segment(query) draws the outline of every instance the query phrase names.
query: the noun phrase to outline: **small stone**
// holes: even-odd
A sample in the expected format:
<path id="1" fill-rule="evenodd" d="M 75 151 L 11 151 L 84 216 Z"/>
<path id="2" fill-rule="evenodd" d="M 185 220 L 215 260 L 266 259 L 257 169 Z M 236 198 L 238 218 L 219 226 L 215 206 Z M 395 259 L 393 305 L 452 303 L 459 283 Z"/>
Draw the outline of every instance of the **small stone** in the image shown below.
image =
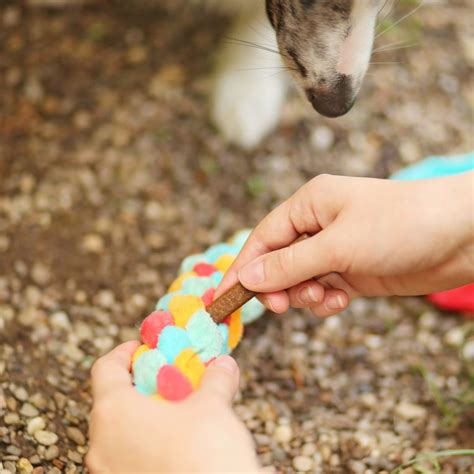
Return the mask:
<path id="1" fill-rule="evenodd" d="M 30 402 L 37 408 L 41 410 L 45 409 L 47 407 L 48 403 L 46 398 L 42 393 L 38 392 L 37 392 L 30 398 Z"/>
<path id="2" fill-rule="evenodd" d="M 29 474 L 33 472 L 33 467 L 29 460 L 25 458 L 21 458 L 17 463 L 17 466 L 19 470 L 20 474 Z"/>
<path id="3" fill-rule="evenodd" d="M 293 344 L 303 346 L 307 344 L 308 340 L 308 335 L 304 332 L 294 332 L 292 333 L 291 334 L 291 341 Z"/>
<path id="4" fill-rule="evenodd" d="M 35 417 L 39 415 L 39 411 L 32 404 L 28 403 L 24 403 L 22 407 L 21 406 L 20 414 L 26 417 Z"/>
<path id="5" fill-rule="evenodd" d="M 45 265 L 37 261 L 33 266 L 31 270 L 31 276 L 34 282 L 40 286 L 46 285 L 50 282 L 51 278 L 51 272 L 49 268 Z"/>
<path id="6" fill-rule="evenodd" d="M 68 459 L 69 459 L 75 463 L 78 464 L 82 464 L 83 460 L 83 459 L 82 455 L 75 451 L 69 450 L 67 454 Z"/>
<path id="7" fill-rule="evenodd" d="M 20 418 L 18 414 L 16 413 L 10 412 L 6 414 L 4 418 L 4 421 L 6 425 L 15 425 L 20 423 Z"/>
<path id="8" fill-rule="evenodd" d="M 474 359 L 474 340 L 471 340 L 465 344 L 463 349 L 462 351 L 464 358 L 470 360 Z"/>
<path id="9" fill-rule="evenodd" d="M 44 454 L 44 459 L 48 461 L 50 461 L 58 457 L 59 455 L 59 450 L 58 446 L 54 445 L 50 445 L 46 450 Z"/>
<path id="10" fill-rule="evenodd" d="M 463 328 L 461 327 L 456 326 L 449 330 L 445 335 L 444 339 L 447 344 L 453 347 L 459 347 L 463 344 L 465 336 Z"/>
<path id="11" fill-rule="evenodd" d="M 85 445 L 86 441 L 86 439 L 83 433 L 76 427 L 69 427 L 66 429 L 66 433 L 69 439 L 79 446 Z"/>
<path id="12" fill-rule="evenodd" d="M 38 466 L 33 469 L 32 474 L 44 474 L 44 467 L 40 466 Z"/>
<path id="13" fill-rule="evenodd" d="M 13 445 L 9 445 L 6 449 L 7 453 L 16 456 L 20 456 L 22 451 L 21 450 L 18 446 Z"/>
<path id="14" fill-rule="evenodd" d="M 291 441 L 293 437 L 293 434 L 291 426 L 287 425 L 279 425 L 275 430 L 274 436 L 277 441 L 282 444 L 287 443 Z"/>
<path id="15" fill-rule="evenodd" d="M 95 234 L 88 234 L 83 238 L 81 246 L 83 250 L 89 253 L 97 253 L 95 254 L 101 253 L 104 249 L 104 242 L 103 238 L 99 235 Z"/>
<path id="16" fill-rule="evenodd" d="M 324 126 L 320 126 L 315 128 L 315 130 L 311 134 L 310 138 L 310 142 L 313 148 L 318 151 L 327 151 L 333 146 L 335 138 L 333 131 L 328 127 Z"/>
<path id="17" fill-rule="evenodd" d="M 69 330 L 71 326 L 70 319 L 69 321 L 69 316 L 63 311 L 57 311 L 51 315 L 49 319 L 52 327 L 56 329 L 63 330 Z"/>
<path id="18" fill-rule="evenodd" d="M 34 436 L 38 443 L 39 443 L 45 446 L 49 446 L 55 444 L 58 440 L 58 436 L 54 433 L 49 431 L 41 430 L 40 430 L 36 432 L 35 431 Z"/>
<path id="19" fill-rule="evenodd" d="M 307 443 L 305 444 L 304 444 L 301 451 L 304 456 L 312 456 L 315 454 L 316 450 L 316 445 L 313 443 Z"/>
<path id="20" fill-rule="evenodd" d="M 30 463 L 33 465 L 37 465 L 41 463 L 41 459 L 39 455 L 37 454 L 35 454 L 29 458 Z"/>
<path id="21" fill-rule="evenodd" d="M 113 292 L 109 290 L 102 290 L 97 293 L 97 294 L 95 298 L 96 303 L 104 308 L 110 308 L 114 305 L 115 301 L 115 296 Z"/>
<path id="22" fill-rule="evenodd" d="M 14 397 L 18 400 L 24 402 L 28 399 L 28 393 L 25 388 L 21 387 L 17 387 L 13 392 Z"/>
<path id="23" fill-rule="evenodd" d="M 422 406 L 411 403 L 410 402 L 402 401 L 396 406 L 395 411 L 396 414 L 405 419 L 410 420 L 408 419 L 425 418 L 426 416 L 426 409 Z"/>
<path id="24" fill-rule="evenodd" d="M 313 466 L 313 460 L 310 458 L 306 456 L 297 456 L 293 459 L 292 463 L 295 470 L 300 471 L 306 472 L 311 470 Z"/>
<path id="25" fill-rule="evenodd" d="M 47 426 L 43 418 L 39 417 L 36 417 L 29 420 L 27 427 L 27 431 L 29 435 L 34 435 L 34 433 L 40 430 L 45 430 L 43 429 Z"/>

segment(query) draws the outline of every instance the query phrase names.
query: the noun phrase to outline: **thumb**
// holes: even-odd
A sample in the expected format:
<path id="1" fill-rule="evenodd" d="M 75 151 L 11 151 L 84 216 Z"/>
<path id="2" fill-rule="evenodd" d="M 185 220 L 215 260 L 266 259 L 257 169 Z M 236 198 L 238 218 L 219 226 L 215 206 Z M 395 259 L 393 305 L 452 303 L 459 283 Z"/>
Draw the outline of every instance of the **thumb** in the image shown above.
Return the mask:
<path id="1" fill-rule="evenodd" d="M 199 391 L 200 394 L 206 397 L 216 397 L 227 403 L 231 402 L 237 390 L 239 382 L 239 369 L 236 362 L 232 357 L 225 355 L 219 357 L 209 365 L 203 377 Z"/>
<path id="2" fill-rule="evenodd" d="M 336 264 L 339 260 L 339 247 L 334 240 L 333 233 L 327 228 L 310 238 L 292 245 L 260 256 L 240 269 L 238 275 L 241 282 L 246 288 L 258 292 L 270 292 L 284 290 L 309 279 L 327 274 L 333 271 L 340 271 Z"/>

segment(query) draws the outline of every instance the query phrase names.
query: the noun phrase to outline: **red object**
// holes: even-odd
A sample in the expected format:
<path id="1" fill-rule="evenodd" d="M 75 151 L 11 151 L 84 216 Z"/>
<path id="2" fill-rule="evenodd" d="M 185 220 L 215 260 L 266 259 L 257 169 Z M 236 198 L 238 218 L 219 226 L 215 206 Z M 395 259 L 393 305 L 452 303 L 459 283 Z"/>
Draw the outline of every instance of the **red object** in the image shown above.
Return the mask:
<path id="1" fill-rule="evenodd" d="M 202 300 L 205 306 L 206 307 L 207 307 L 212 303 L 214 298 L 215 290 L 214 288 L 210 288 L 201 296 Z"/>
<path id="2" fill-rule="evenodd" d="M 184 399 L 194 391 L 190 381 L 174 366 L 170 365 L 164 365 L 159 371 L 157 375 L 157 393 L 167 400 L 172 401 L 180 401 Z"/>
<path id="3" fill-rule="evenodd" d="M 212 274 L 218 270 L 212 265 L 204 263 L 199 263 L 194 266 L 193 271 L 197 273 L 200 276 L 210 276 Z"/>
<path id="4" fill-rule="evenodd" d="M 156 347 L 158 340 L 159 335 L 164 328 L 169 325 L 175 325 L 173 317 L 170 312 L 162 311 L 155 311 L 145 318 L 141 325 L 140 331 L 142 340 L 148 347 L 152 349 Z"/>
<path id="5" fill-rule="evenodd" d="M 461 287 L 446 291 L 431 294 L 427 297 L 429 301 L 439 308 L 446 310 L 467 313 L 470 318 L 474 317 L 474 283 L 472 283 Z"/>

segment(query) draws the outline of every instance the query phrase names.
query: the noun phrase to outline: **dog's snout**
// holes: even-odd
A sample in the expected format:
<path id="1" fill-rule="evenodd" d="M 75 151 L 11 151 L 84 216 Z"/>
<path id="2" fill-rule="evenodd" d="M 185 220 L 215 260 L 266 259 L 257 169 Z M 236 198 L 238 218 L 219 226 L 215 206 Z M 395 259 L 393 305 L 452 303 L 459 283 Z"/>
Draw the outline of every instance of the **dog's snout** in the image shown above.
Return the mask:
<path id="1" fill-rule="evenodd" d="M 355 96 L 352 85 L 351 77 L 346 75 L 340 74 L 336 80 L 319 86 L 307 88 L 305 91 L 308 99 L 316 111 L 327 117 L 334 118 L 345 114 L 351 109 L 355 101 Z"/>

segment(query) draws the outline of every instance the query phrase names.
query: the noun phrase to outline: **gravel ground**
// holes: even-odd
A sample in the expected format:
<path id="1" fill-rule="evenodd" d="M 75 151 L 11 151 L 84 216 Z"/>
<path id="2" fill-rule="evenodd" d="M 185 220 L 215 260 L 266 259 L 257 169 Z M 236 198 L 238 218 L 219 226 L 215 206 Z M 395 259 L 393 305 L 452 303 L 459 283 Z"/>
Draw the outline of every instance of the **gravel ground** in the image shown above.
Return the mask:
<path id="1" fill-rule="evenodd" d="M 210 11 L 205 15 L 183 1 L 133 2 L 24 0 L 0 4 L 0 328 L 0 473 L 84 473 L 83 457 L 87 450 L 87 420 L 91 402 L 89 370 L 94 360 L 118 343 L 136 337 L 136 327 L 172 279 L 183 257 L 229 236 L 234 230 L 254 224 L 273 206 L 316 173 L 327 172 L 386 177 L 393 171 L 430 154 L 463 152 L 473 148 L 472 133 L 474 39 L 469 33 L 471 5 L 468 0 L 445 1 L 429 4 L 380 39 L 380 45 L 406 40 L 418 45 L 377 55 L 375 61 L 397 63 L 373 65 L 358 104 L 348 116 L 334 121 L 318 118 L 295 93 L 288 99 L 279 129 L 256 152 L 246 153 L 225 145 L 208 123 L 207 99 L 213 47 L 221 39 L 229 20 Z M 420 299 L 359 300 L 343 316 L 320 322 L 297 310 L 281 317 L 267 317 L 250 327 L 236 355 L 242 368 L 242 389 L 236 408 L 254 435 L 262 463 L 283 472 L 366 473 L 387 472 L 423 452 L 474 447 L 474 327 L 467 319 L 438 312 Z M 441 472 L 474 472 L 472 457 L 452 457 L 442 462 Z M 407 11 L 410 2 L 400 2 L 394 17 Z"/>

